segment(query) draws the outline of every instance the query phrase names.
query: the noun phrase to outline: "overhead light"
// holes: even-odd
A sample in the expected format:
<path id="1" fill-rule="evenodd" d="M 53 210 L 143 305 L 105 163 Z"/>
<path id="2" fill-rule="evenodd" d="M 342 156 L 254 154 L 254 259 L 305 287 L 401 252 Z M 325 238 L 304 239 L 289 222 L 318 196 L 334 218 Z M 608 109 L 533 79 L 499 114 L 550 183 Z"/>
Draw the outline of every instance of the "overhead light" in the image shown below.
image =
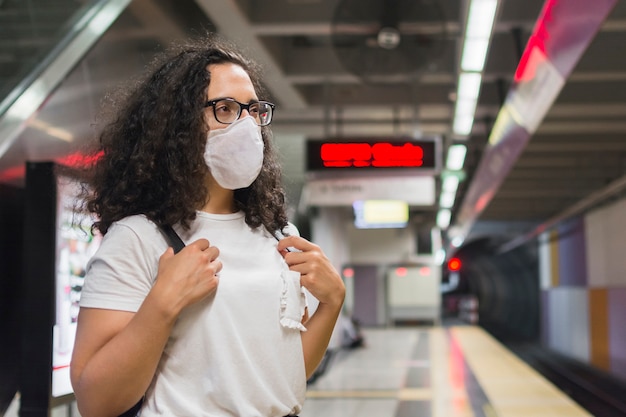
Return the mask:
<path id="1" fill-rule="evenodd" d="M 442 229 L 447 229 L 450 223 L 451 215 L 451 211 L 448 209 L 442 209 L 438 211 L 438 213 L 436 219 L 437 226 Z"/>
<path id="2" fill-rule="evenodd" d="M 443 179 L 442 190 L 443 190 L 447 192 L 456 193 L 459 183 L 459 178 L 455 175 L 448 175 Z"/>
<path id="3" fill-rule="evenodd" d="M 466 30 L 466 38 L 482 38 L 491 36 L 492 29 L 498 2 L 497 0 L 472 0 L 470 5 Z"/>
<path id="4" fill-rule="evenodd" d="M 445 208 L 449 208 L 453 207 L 456 195 L 456 193 L 448 192 L 442 192 L 440 195 L 439 203 L 440 207 Z"/>
<path id="5" fill-rule="evenodd" d="M 453 123 L 453 132 L 460 135 L 469 135 L 471 132 L 474 120 L 474 116 L 477 103 L 477 99 L 473 98 L 459 97 L 455 106 L 455 115 Z"/>
<path id="6" fill-rule="evenodd" d="M 498 1 L 496 0 L 472 0 L 469 10 L 461 62 L 461 69 L 464 71 L 482 71 L 484 67 L 488 47 L 493 27 Z"/>
<path id="7" fill-rule="evenodd" d="M 456 236 L 458 237 L 454 237 L 451 242 L 451 245 L 458 248 L 459 247 L 463 244 L 464 240 L 464 238 L 460 236 Z"/>
<path id="8" fill-rule="evenodd" d="M 464 37 L 457 90 L 457 99 L 453 124 L 453 132 L 458 135 L 465 136 L 471 134 L 482 78 L 481 72 L 483 71 L 493 29 L 496 12 L 498 5 L 498 0 L 472 0 L 469 7 L 468 16 Z"/>
<path id="9" fill-rule="evenodd" d="M 463 116 L 459 115 L 455 117 L 453 124 L 453 130 L 455 134 L 462 135 L 466 136 L 470 134 L 472 129 L 474 117 L 470 115 Z"/>
<path id="10" fill-rule="evenodd" d="M 462 144 L 456 144 L 449 147 L 446 162 L 446 169 L 455 171 L 462 169 L 466 155 L 467 151 L 467 147 Z"/>
<path id="11" fill-rule="evenodd" d="M 461 69 L 465 71 L 481 71 L 483 70 L 488 48 L 489 44 L 489 38 L 484 39 L 468 39 L 465 41 L 461 60 Z"/>
<path id="12" fill-rule="evenodd" d="M 435 264 L 438 265 L 442 265 L 445 260 L 446 256 L 446 254 L 445 249 L 441 248 L 437 250 L 435 254 Z"/>
<path id="13" fill-rule="evenodd" d="M 473 118 L 475 111 L 477 103 L 477 98 L 464 98 L 466 97 L 458 99 L 455 108 L 455 115 L 463 117 L 469 117 Z"/>
<path id="14" fill-rule="evenodd" d="M 455 116 L 453 124 L 453 132 L 460 135 L 469 135 L 471 132 L 482 79 L 481 73 L 460 73 L 457 92 L 457 99 L 455 107 Z"/>
<path id="15" fill-rule="evenodd" d="M 475 72 L 464 72 L 460 74 L 459 78 L 457 96 L 458 98 L 477 99 L 479 95 L 482 78 L 482 74 Z"/>

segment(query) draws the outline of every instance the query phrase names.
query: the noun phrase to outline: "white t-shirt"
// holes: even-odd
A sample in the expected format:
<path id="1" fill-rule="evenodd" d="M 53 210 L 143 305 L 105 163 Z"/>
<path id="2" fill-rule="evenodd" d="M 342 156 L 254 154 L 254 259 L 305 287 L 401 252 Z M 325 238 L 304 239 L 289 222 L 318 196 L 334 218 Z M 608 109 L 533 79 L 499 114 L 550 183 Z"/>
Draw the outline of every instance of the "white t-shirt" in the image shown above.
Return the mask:
<path id="1" fill-rule="evenodd" d="M 253 230 L 245 222 L 243 213 L 219 215 L 198 212 L 197 218 L 186 231 L 179 227 L 174 227 L 186 244 L 204 237 L 221 251 L 219 257 L 223 264 L 216 294 L 185 309 L 179 317 L 168 340 L 142 409 L 141 417 L 163 416 L 206 417 L 231 416 L 259 417 L 282 416 L 299 413 L 305 399 L 306 381 L 300 331 L 305 330 L 298 321 L 306 302 L 299 285 L 299 274 L 290 271 L 276 248 L 277 240 L 261 227 Z M 129 217 L 113 224 L 105 236 L 99 249 L 90 262 L 80 302 L 82 307 L 137 311 L 156 279 L 159 259 L 168 245 L 157 227 L 142 215 Z M 294 226 L 290 234 L 298 233 Z"/>

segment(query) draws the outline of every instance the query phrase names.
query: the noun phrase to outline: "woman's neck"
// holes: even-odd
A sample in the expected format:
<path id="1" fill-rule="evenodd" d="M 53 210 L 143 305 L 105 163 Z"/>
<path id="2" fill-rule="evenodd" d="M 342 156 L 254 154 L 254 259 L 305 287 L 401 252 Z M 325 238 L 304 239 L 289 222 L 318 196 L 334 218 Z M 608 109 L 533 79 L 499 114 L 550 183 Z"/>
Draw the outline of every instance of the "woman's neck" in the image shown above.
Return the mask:
<path id="1" fill-rule="evenodd" d="M 228 214 L 238 211 L 235 205 L 234 195 L 234 191 L 225 189 L 220 186 L 211 178 L 208 181 L 209 198 L 205 205 L 200 210 L 212 214 Z"/>

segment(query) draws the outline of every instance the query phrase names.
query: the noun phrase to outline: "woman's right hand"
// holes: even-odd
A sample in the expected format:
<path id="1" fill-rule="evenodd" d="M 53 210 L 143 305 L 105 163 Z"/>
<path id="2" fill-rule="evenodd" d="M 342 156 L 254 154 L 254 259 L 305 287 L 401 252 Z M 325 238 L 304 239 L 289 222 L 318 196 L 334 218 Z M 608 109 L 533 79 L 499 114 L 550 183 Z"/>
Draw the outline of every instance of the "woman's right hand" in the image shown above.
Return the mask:
<path id="1" fill-rule="evenodd" d="M 155 284 L 152 291 L 158 293 L 160 299 L 164 301 L 163 307 L 168 306 L 173 309 L 172 313 L 178 315 L 184 308 L 197 302 L 215 293 L 219 281 L 218 274 L 222 267 L 222 262 L 218 260 L 219 248 L 210 245 L 209 241 L 205 239 L 199 239 L 184 247 L 178 254 L 174 254 L 173 249 L 169 248 L 162 254 L 159 260 L 158 273 Z"/>

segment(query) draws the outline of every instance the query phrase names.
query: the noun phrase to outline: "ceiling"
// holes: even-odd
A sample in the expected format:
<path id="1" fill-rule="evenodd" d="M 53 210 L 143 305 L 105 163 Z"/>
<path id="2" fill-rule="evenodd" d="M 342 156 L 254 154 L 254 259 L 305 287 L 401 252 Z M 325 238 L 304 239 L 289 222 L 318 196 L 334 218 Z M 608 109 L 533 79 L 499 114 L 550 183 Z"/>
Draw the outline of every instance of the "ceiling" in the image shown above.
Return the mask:
<path id="1" fill-rule="evenodd" d="M 272 128 L 283 161 L 289 201 L 296 207 L 307 176 L 305 172 L 305 139 L 395 136 L 439 137 L 443 160 L 450 144 L 466 143 L 468 151 L 452 217 L 453 224 L 486 149 L 494 123 L 512 85 L 514 73 L 545 1 L 541 0 L 502 0 L 485 66 L 473 129 L 467 137 L 453 134 L 452 129 L 460 57 L 468 5 L 465 0 L 423 0 L 440 6 L 437 13 L 430 15 L 420 8 L 422 26 L 407 24 L 419 38 L 420 51 L 407 51 L 408 61 L 394 61 L 389 54 L 371 59 L 354 53 L 354 43 L 341 38 L 333 49 L 334 13 L 354 3 L 362 13 L 367 0 L 266 0 L 262 3 L 246 0 L 194 1 L 134 0 L 105 34 L 67 76 L 0 157 L 0 182 L 20 185 L 23 161 L 57 158 L 79 149 L 84 140 L 92 138 L 99 104 L 109 89 L 138 74 L 154 53 L 174 40 L 213 29 L 236 41 L 264 65 L 267 89 L 278 106 Z M 514 232 L 527 231 L 561 213 L 626 174 L 626 3 L 618 1 L 521 153 L 476 220 L 484 226 L 497 221 L 519 226 Z M 20 44 L 6 35 L 0 43 L 0 78 L 27 58 L 15 52 Z M 0 4 L 0 24 L 8 22 L 16 28 L 33 16 L 13 12 L 19 2 L 7 0 Z M 437 204 L 411 210 L 420 223 L 433 224 L 438 209 Z M 51 36 L 42 31 L 21 44 L 36 44 Z M 393 70 L 404 63 L 412 69 L 409 75 Z M 68 8 L 69 0 L 46 3 Z M 367 30 L 367 25 L 359 25 L 353 30 Z M 437 194 L 442 183 L 437 175 Z M 377 65 L 383 65 L 373 76 Z"/>

